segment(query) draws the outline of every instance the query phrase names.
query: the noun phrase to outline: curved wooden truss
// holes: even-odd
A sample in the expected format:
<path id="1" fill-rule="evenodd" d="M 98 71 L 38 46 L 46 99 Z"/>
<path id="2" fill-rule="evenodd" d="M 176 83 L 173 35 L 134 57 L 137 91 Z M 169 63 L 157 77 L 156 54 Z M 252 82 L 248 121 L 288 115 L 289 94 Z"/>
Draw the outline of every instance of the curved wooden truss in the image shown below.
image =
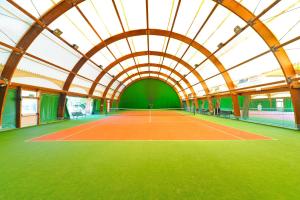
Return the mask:
<path id="1" fill-rule="evenodd" d="M 248 24 L 244 29 L 251 26 L 256 32 L 265 42 L 269 46 L 280 65 L 289 86 L 294 107 L 296 123 L 300 126 L 300 95 L 299 86 L 293 79 L 296 75 L 295 71 L 291 62 L 284 49 L 280 46 L 280 42 L 268 28 L 265 24 L 260 21 L 259 16 L 256 16 L 235 0 L 212 0 L 223 6 L 242 19 Z M 36 21 L 23 36 L 16 46 L 17 49 L 20 49 L 24 52 L 20 52 L 13 50 L 6 63 L 2 72 L 1 77 L 6 80 L 10 81 L 17 66 L 25 52 L 32 43 L 43 30 L 53 31 L 47 27 L 52 22 L 67 11 L 85 0 L 64 0 L 60 2 L 45 14 L 41 19 L 37 19 L 32 15 L 21 8 L 11 0 L 7 0 L 12 4 L 34 20 Z M 86 54 L 85 55 L 78 51 L 83 56 L 74 67 L 67 80 L 65 89 L 68 89 L 75 76 L 84 63 L 93 55 L 107 45 L 117 41 L 121 39 L 141 35 L 157 35 L 169 37 L 179 40 L 192 46 L 213 62 L 222 75 L 229 89 L 230 90 L 234 89 L 234 85 L 229 75 L 220 61 L 210 52 L 205 48 L 191 39 L 179 34 L 164 30 L 152 29 L 144 29 L 140 30 L 137 30 L 125 32 L 114 36 L 97 45 Z M 8 87 L 6 86 L 0 89 L 0 117 L 2 115 L 5 99 Z M 281 0 L 276 0 L 271 6 L 275 5 Z M 63 41 L 70 46 L 64 39 L 59 37 L 59 39 Z M 262 16 L 267 10 L 261 13 Z"/>
<path id="2" fill-rule="evenodd" d="M 173 55 L 161 52 L 155 51 L 143 51 L 141 52 L 136 52 L 132 54 L 125 55 L 119 58 L 113 62 L 111 63 L 105 68 L 106 70 L 101 72 L 97 77 L 91 87 L 89 94 L 93 94 L 93 93 L 95 89 L 96 85 L 106 73 L 106 72 L 110 70 L 117 65 L 117 64 L 133 57 L 143 56 L 146 55 L 163 56 L 163 55 L 167 58 L 171 59 L 178 62 L 186 68 L 186 69 L 191 70 L 193 69 L 193 67 L 189 65 L 189 64 L 177 57 Z M 193 75 L 199 80 L 197 81 L 203 81 L 203 79 L 197 71 L 193 71 Z M 202 82 L 202 86 L 207 95 L 209 92 L 207 85 L 206 86 L 205 82 Z"/>
<path id="3" fill-rule="evenodd" d="M 165 79 L 163 79 L 157 76 L 151 76 L 151 75 L 147 77 L 141 77 L 137 79 L 136 79 L 131 82 L 125 87 L 121 90 L 117 100 L 118 103 L 120 101 L 120 97 L 121 97 L 125 90 L 133 84 L 141 80 L 147 79 L 151 78 L 149 79 L 154 79 L 162 81 L 169 85 L 171 87 L 173 86 L 168 82 L 165 81 Z M 181 107 L 183 106 L 182 99 L 180 95 L 179 96 L 179 91 L 175 88 L 173 88 L 175 91 L 180 101 Z"/>
<path id="4" fill-rule="evenodd" d="M 135 73 L 129 76 L 122 81 L 125 82 L 136 76 L 138 76 L 144 74 L 154 74 L 168 78 L 167 77 L 169 76 L 165 74 L 157 71 L 145 71 L 143 72 Z M 116 88 L 112 95 L 113 96 L 109 99 L 114 99 L 115 96 L 117 92 L 120 88 L 122 86 L 121 82 Z M 175 84 L 176 82 L 176 80 L 174 78 L 170 77 L 169 80 Z M 186 92 L 183 92 L 185 99 L 188 99 L 188 96 Z M 180 85 L 177 86 L 180 88 L 182 88 L 182 86 Z M 167 81 L 163 79 L 162 80 L 167 83 Z M 150 76 L 149 76 L 147 77 L 152 77 Z M 178 95 L 180 96 L 179 93 Z"/>
<path id="5" fill-rule="evenodd" d="M 144 64 L 140 64 L 133 66 L 130 67 L 118 74 L 111 80 L 107 86 L 107 87 L 104 92 L 102 98 L 105 99 L 110 87 L 112 86 L 114 82 L 118 80 L 121 76 L 130 71 L 138 68 L 139 67 L 144 67 L 149 65 L 150 64 L 151 67 L 156 67 L 160 68 L 165 69 L 171 72 L 173 69 L 167 66 L 159 64 L 154 63 L 142 63 Z M 186 85 L 190 86 L 190 84 L 188 80 L 178 72 L 176 71 L 173 72 L 173 73 L 184 81 Z M 194 97 L 194 102 L 197 109 L 198 107 L 198 102 L 196 97 L 197 97 L 195 92 L 192 88 L 191 91 Z M 181 88 L 183 88 L 183 87 L 178 85 L 180 85 L 176 80 L 174 84 Z M 124 84 L 126 79 L 125 80 L 120 82 L 119 84 L 121 85 Z M 115 89 L 114 93 L 118 92 Z M 172 86 L 174 89 L 176 88 Z M 138 73 L 141 74 L 142 72 Z M 162 74 L 164 73 L 159 72 Z M 172 79 L 174 80 L 176 79 Z M 165 82 L 167 82 L 166 80 Z"/>

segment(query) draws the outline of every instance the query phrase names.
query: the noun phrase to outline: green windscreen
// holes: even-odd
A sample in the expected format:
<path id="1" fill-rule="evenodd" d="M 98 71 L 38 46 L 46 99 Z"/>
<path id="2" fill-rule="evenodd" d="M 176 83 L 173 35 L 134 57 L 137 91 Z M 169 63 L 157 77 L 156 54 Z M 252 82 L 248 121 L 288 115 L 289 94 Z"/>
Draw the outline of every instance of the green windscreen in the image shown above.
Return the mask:
<path id="1" fill-rule="evenodd" d="M 15 128 L 16 126 L 16 90 L 14 89 L 9 89 L 7 93 L 6 100 L 5 102 L 3 115 L 2 122 L 2 127 L 5 128 Z"/>
<path id="2" fill-rule="evenodd" d="M 100 113 L 100 109 L 101 101 L 100 99 L 94 99 L 93 104 L 93 109 L 92 114 L 99 114 Z"/>
<path id="3" fill-rule="evenodd" d="M 178 96 L 174 89 L 164 82 L 159 80 L 153 79 L 145 79 L 134 83 L 127 88 L 124 92 L 120 98 L 119 107 L 122 108 L 144 108 L 142 109 L 151 108 L 180 108 L 180 101 Z"/>
<path id="4" fill-rule="evenodd" d="M 55 94 L 43 94 L 41 95 L 40 110 L 40 117 L 41 123 L 46 123 L 57 120 L 57 116 L 59 100 L 59 95 Z"/>

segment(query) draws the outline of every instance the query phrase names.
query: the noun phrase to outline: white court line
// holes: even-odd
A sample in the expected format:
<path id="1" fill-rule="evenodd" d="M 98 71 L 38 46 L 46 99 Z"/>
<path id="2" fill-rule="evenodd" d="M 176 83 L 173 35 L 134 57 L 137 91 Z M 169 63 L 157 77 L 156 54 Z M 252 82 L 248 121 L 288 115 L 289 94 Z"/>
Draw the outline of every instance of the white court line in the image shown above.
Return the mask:
<path id="1" fill-rule="evenodd" d="M 93 128 L 99 126 L 99 124 L 96 124 L 96 125 L 88 127 L 89 128 L 86 128 L 74 133 L 75 134 L 71 134 L 61 138 L 60 138 L 55 141 L 62 141 L 67 138 L 71 137 L 75 135 L 77 135 L 85 131 Z"/>

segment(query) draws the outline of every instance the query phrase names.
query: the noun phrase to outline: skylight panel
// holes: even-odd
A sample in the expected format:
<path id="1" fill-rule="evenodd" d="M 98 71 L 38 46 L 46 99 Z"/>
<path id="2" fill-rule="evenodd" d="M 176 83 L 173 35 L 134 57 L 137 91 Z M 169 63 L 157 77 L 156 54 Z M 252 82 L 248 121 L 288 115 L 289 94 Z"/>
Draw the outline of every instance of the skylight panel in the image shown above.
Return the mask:
<path id="1" fill-rule="evenodd" d="M 56 37 L 50 33 L 46 30 L 45 30 L 36 38 L 28 49 L 27 52 L 51 62 L 69 70 L 71 70 L 77 62 L 81 57 L 81 55 L 61 41 Z"/>
<path id="2" fill-rule="evenodd" d="M 68 75 L 68 72 L 64 71 L 61 70 L 45 63 L 38 61 L 27 56 L 23 56 L 20 62 L 19 63 L 17 68 L 23 71 L 29 72 L 34 74 L 41 75 L 46 77 L 51 78 L 62 81 L 65 81 Z"/>
<path id="3" fill-rule="evenodd" d="M 177 3 L 178 5 L 178 0 L 152 0 L 150 1 L 149 2 L 149 26 L 150 28 L 159 29 L 170 30 L 174 17 L 176 9 Z"/>
<path id="4" fill-rule="evenodd" d="M 109 35 L 111 35 L 112 36 L 123 32 L 117 16 L 115 13 L 115 9 L 114 8 L 111 0 L 100 0 L 102 1 L 96 0 L 88 0 L 92 2 L 93 9 L 97 14 L 97 18 L 94 18 L 93 24 L 95 24 L 99 23 L 99 26 L 101 26 L 101 30 L 105 29 L 106 30 L 108 31 Z M 105 35 L 104 37 L 103 35 L 103 39 L 107 36 L 108 38 L 108 35 Z M 98 29 L 99 33 L 103 33 Z"/>
<path id="5" fill-rule="evenodd" d="M 204 79 L 205 79 L 218 73 L 219 73 L 219 71 L 213 63 L 209 60 L 206 61 L 201 65 L 197 68 L 196 69 L 203 78 Z"/>
<path id="6" fill-rule="evenodd" d="M 12 5 L 6 1 L 1 1 L 0 6 L 0 40 L 3 42 L 12 46 L 16 46 L 18 42 L 33 23 L 33 20 L 32 20 L 20 11 L 18 10 Z"/>
<path id="7" fill-rule="evenodd" d="M 14 0 L 15 4 L 16 3 L 24 9 L 35 17 L 39 19 L 42 16 L 56 4 L 53 1 L 49 0 Z"/>
<path id="8" fill-rule="evenodd" d="M 79 74 L 90 79 L 94 80 L 99 75 L 102 70 L 101 69 L 97 67 L 89 61 L 87 61 L 81 68 L 78 73 Z"/>
<path id="9" fill-rule="evenodd" d="M 142 29 L 146 28 L 146 6 L 145 1 L 127 0 L 115 0 L 116 4 L 125 29 L 125 31 L 138 29 Z"/>
<path id="10" fill-rule="evenodd" d="M 218 52 L 217 52 L 215 56 L 219 59 L 224 66 L 225 68 L 229 68 L 246 60 L 258 55 L 259 54 L 265 51 L 269 50 L 269 48 L 260 36 L 251 28 L 249 28 L 239 35 L 234 39 L 227 45 Z"/>

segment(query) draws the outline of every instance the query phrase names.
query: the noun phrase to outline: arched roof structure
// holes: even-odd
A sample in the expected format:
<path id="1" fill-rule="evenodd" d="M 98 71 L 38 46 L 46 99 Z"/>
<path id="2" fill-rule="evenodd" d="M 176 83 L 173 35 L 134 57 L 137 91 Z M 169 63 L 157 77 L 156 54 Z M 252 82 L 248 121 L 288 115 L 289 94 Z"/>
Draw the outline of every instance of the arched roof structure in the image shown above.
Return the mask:
<path id="1" fill-rule="evenodd" d="M 119 94 L 125 88 L 124 77 L 128 78 L 127 84 L 134 80 L 130 78 L 133 73 L 141 78 L 145 72 L 142 68 L 148 68 L 149 76 L 152 71 L 158 78 L 162 78 L 167 82 L 174 79 L 173 87 L 177 90 L 182 99 L 203 97 L 226 92 L 235 99 L 237 88 L 251 87 L 261 89 L 258 85 L 275 86 L 278 81 L 285 81 L 291 93 L 295 110 L 300 110 L 299 99 L 299 73 L 300 35 L 299 10 L 300 2 L 296 0 L 283 1 L 279 0 L 262 1 L 258 0 L 200 0 L 194 1 L 172 0 L 138 0 L 42 0 L 9 0 L 0 2 L 0 13 L 1 81 L 14 83 L 14 74 L 23 71 L 45 77 L 45 84 L 41 85 L 24 78 L 24 84 L 45 87 L 47 81 L 55 79 L 65 83 L 61 87 L 62 91 L 74 91 L 74 88 L 81 87 L 82 94 L 102 98 L 115 98 L 106 94 Z M 1 96 L 0 100 L 1 112 L 4 104 L 7 87 L 5 86 L 0 89 Z M 267 76 L 273 71 L 278 71 L 277 76 Z M 295 120 L 300 122 L 300 116 Z M 235 104 L 236 112 L 239 108 Z"/>

